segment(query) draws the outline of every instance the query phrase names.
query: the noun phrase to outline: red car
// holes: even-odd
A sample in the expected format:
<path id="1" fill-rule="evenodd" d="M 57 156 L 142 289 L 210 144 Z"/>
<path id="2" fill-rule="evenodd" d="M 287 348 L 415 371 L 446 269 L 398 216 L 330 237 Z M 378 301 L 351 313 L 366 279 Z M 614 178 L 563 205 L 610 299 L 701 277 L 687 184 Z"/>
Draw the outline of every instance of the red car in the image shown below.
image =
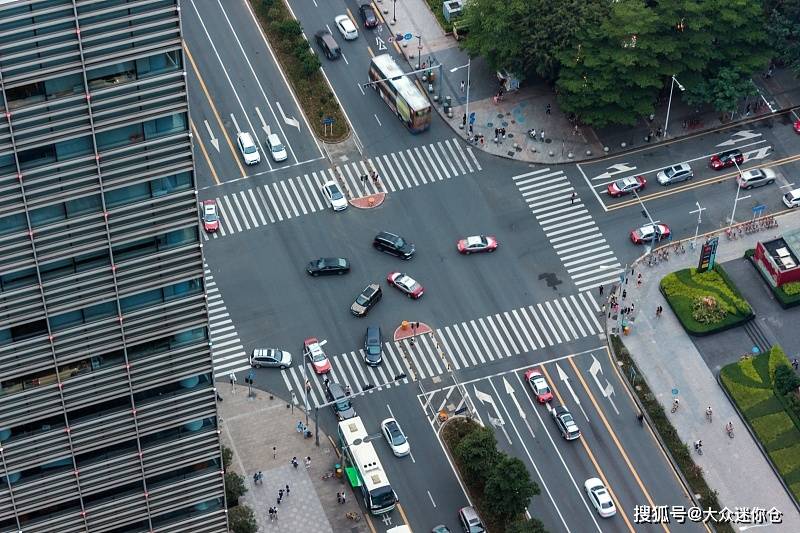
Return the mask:
<path id="1" fill-rule="evenodd" d="M 316 374 L 325 374 L 331 371 L 331 365 L 322 347 L 327 341 L 320 341 L 316 338 L 309 338 L 304 341 L 304 350 L 303 348 L 304 357 L 308 359 L 311 364 Z"/>
<path id="2" fill-rule="evenodd" d="M 553 395 L 551 390 L 545 379 L 541 373 L 533 369 L 529 369 L 524 375 L 526 380 L 530 385 L 536 397 L 537 401 L 541 404 L 545 404 L 553 399 Z"/>
<path id="3" fill-rule="evenodd" d="M 378 26 L 378 19 L 376 13 L 371 4 L 364 4 L 359 7 L 360 14 L 365 28 L 373 28 Z"/>
<path id="4" fill-rule="evenodd" d="M 659 241 L 670 238 L 671 229 L 665 224 L 656 224 L 654 228 L 653 224 L 648 224 L 632 231 L 631 230 L 630 237 L 634 244 L 641 244 L 646 242 Z"/>
<path id="5" fill-rule="evenodd" d="M 798 120 L 794 123 L 793 128 L 795 132 L 795 133 L 800 134 L 800 120 Z"/>
<path id="6" fill-rule="evenodd" d="M 219 227 L 219 219 L 216 204 L 214 200 L 206 200 L 202 202 L 202 219 L 204 230 L 207 232 L 212 233 L 217 231 Z"/>
<path id="7" fill-rule="evenodd" d="M 415 280 L 406 274 L 398 272 L 392 272 L 386 277 L 389 284 L 399 289 L 406 294 L 409 298 L 418 299 L 424 294 L 424 287 Z"/>
<path id="8" fill-rule="evenodd" d="M 736 164 L 741 165 L 744 161 L 744 157 L 741 151 L 737 149 L 730 149 L 714 155 L 710 158 L 709 165 L 712 169 L 717 170 L 733 166 Z"/>
<path id="9" fill-rule="evenodd" d="M 485 252 L 490 253 L 496 250 L 498 246 L 498 242 L 495 236 L 489 236 L 480 235 L 476 236 L 472 236 L 462 239 L 457 242 L 457 248 L 460 253 L 467 255 L 471 253 L 476 253 Z"/>
<path id="10" fill-rule="evenodd" d="M 619 179 L 611 183 L 607 187 L 607 191 L 610 196 L 615 198 L 620 197 L 645 188 L 647 182 L 644 176 L 633 176 Z"/>

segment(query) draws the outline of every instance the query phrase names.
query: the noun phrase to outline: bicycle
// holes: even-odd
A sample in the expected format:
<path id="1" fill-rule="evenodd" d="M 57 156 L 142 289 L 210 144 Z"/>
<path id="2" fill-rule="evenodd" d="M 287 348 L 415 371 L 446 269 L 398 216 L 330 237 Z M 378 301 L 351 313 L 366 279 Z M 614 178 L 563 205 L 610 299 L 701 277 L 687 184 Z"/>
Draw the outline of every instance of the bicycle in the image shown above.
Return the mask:
<path id="1" fill-rule="evenodd" d="M 352 512 L 347 512 L 345 515 L 346 518 L 353 521 L 358 522 L 361 518 L 360 514 L 350 511 Z"/>
<path id="2" fill-rule="evenodd" d="M 710 408 L 706 410 L 705 414 L 708 421 L 710 424 L 712 421 L 712 412 Z"/>
<path id="3" fill-rule="evenodd" d="M 321 479 L 321 480 L 325 480 L 333 478 L 335 476 L 335 472 L 331 471 L 329 471 L 322 474 Z"/>
<path id="4" fill-rule="evenodd" d="M 678 409 L 679 405 L 679 401 L 676 397 L 673 401 L 672 407 L 671 409 L 671 413 L 675 413 Z"/>
<path id="5" fill-rule="evenodd" d="M 733 426 L 731 422 L 729 422 L 726 426 L 725 428 L 728 435 L 732 440 L 734 437 L 734 433 Z"/>

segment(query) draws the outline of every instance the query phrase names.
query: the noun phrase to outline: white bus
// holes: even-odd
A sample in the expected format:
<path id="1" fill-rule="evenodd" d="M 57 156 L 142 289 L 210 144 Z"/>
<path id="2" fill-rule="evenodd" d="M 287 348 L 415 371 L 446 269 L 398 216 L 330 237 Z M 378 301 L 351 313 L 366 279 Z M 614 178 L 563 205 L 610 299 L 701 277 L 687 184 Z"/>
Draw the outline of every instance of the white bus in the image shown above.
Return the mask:
<path id="1" fill-rule="evenodd" d="M 384 101 L 412 133 L 422 132 L 429 128 L 431 121 L 431 107 L 428 99 L 398 65 L 388 53 L 371 58 L 369 73 L 370 80 L 374 83 L 370 86 L 378 91 Z"/>
<path id="2" fill-rule="evenodd" d="M 342 421 L 338 425 L 339 442 L 343 452 L 346 474 L 351 485 L 360 490 L 366 507 L 373 515 L 377 515 L 389 512 L 395 508 L 397 501 L 397 497 L 390 484 L 372 444 L 366 440 L 369 436 L 359 416 Z"/>

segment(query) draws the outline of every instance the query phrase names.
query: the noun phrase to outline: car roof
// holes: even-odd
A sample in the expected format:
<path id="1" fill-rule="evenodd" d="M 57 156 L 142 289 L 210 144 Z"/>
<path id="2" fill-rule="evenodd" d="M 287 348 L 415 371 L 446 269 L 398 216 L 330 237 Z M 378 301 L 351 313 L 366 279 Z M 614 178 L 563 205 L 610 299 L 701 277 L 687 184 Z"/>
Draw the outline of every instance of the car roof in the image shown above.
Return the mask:
<path id="1" fill-rule="evenodd" d="M 329 382 L 327 385 L 329 391 L 332 396 L 337 397 L 342 397 L 346 396 L 343 388 L 339 383 L 335 382 Z"/>
<path id="2" fill-rule="evenodd" d="M 554 407 L 554 410 L 558 416 L 564 414 L 570 414 L 568 409 L 565 407 L 561 405 Z"/>
<path id="3" fill-rule="evenodd" d="M 240 138 L 243 144 L 255 144 L 252 135 L 248 132 L 241 132 L 238 134 L 238 138 Z"/>
<path id="4" fill-rule="evenodd" d="M 268 135 L 268 139 L 271 144 L 280 144 L 280 140 L 277 134 L 273 133 L 272 133 Z"/>
<path id="5" fill-rule="evenodd" d="M 763 177 L 765 174 L 763 170 L 761 169 L 755 168 L 757 169 L 749 169 L 742 172 L 742 176 L 746 179 L 752 177 Z"/>
<path id="6" fill-rule="evenodd" d="M 399 238 L 399 236 L 395 234 L 385 231 L 380 231 L 376 236 L 376 238 L 379 238 L 393 240 Z"/>
<path id="7" fill-rule="evenodd" d="M 460 513 L 469 521 L 475 520 L 479 520 L 479 518 L 476 511 L 473 507 L 469 506 L 470 507 L 464 507 L 460 509 Z"/>
<path id="8" fill-rule="evenodd" d="M 380 332 L 381 331 L 379 326 L 371 325 L 367 327 L 366 334 L 368 337 L 371 336 L 375 336 L 375 337 L 379 336 Z"/>

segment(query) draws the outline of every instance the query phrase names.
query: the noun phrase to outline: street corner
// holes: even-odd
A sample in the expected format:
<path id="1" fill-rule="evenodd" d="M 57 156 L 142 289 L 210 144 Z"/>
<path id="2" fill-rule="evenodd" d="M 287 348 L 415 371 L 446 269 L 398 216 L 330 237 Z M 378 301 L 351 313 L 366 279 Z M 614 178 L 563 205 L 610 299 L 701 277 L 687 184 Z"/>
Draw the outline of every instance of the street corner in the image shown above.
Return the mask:
<path id="1" fill-rule="evenodd" d="M 417 322 L 405 320 L 395 329 L 393 336 L 394 341 L 398 341 L 409 338 L 412 338 L 419 335 L 430 333 L 433 331 L 430 326 L 422 322 Z"/>
<path id="2" fill-rule="evenodd" d="M 376 193 L 361 197 L 355 198 L 349 200 L 350 205 L 360 209 L 371 209 L 380 206 L 384 201 L 387 195 L 385 191 Z"/>

